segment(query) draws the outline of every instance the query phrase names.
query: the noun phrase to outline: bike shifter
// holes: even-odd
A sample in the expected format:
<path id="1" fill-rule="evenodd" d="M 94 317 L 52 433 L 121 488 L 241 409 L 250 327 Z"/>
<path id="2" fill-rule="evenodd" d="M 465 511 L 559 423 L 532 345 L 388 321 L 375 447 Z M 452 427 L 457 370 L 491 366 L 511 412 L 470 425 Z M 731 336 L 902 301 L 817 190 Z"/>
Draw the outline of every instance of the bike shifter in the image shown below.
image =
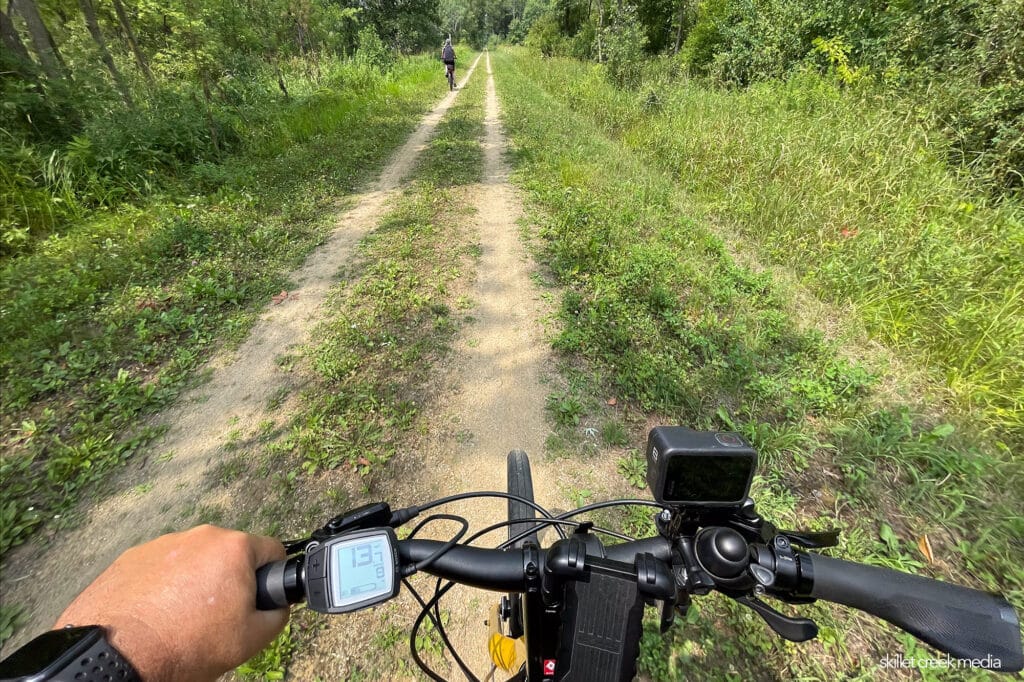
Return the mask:
<path id="1" fill-rule="evenodd" d="M 749 595 L 733 597 L 737 602 L 751 609 L 761 616 L 771 629 L 785 639 L 795 642 L 803 642 L 814 638 L 818 633 L 818 628 L 815 622 L 807 618 L 795 618 L 784 615 L 757 598 Z"/>

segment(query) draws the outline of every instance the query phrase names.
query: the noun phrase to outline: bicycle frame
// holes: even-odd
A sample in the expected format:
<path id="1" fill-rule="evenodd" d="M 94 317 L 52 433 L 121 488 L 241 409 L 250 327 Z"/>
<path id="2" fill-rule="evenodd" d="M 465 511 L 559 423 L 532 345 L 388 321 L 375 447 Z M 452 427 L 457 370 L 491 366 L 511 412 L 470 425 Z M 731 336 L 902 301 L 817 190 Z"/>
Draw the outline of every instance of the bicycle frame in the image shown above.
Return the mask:
<path id="1" fill-rule="evenodd" d="M 541 680 L 545 677 L 553 678 L 558 654 L 561 611 L 545 607 L 539 592 L 523 594 L 521 598 L 527 659 L 524 671 L 512 679 L 532 682 Z"/>

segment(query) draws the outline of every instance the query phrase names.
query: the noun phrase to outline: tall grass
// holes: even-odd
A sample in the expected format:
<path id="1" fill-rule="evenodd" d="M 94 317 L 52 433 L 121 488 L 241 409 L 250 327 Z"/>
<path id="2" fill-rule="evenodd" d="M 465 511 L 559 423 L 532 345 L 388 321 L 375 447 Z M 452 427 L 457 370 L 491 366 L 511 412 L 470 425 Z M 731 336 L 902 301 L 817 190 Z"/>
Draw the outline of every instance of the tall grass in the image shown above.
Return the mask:
<path id="1" fill-rule="evenodd" d="M 275 72 L 265 65 L 242 78 L 226 81 L 209 103 L 182 84 L 163 84 L 131 110 L 99 110 L 72 139 L 51 147 L 40 141 L 32 145 L 0 130 L 0 256 L 27 253 L 50 234 L 62 235 L 94 210 L 110 210 L 161 192 L 187 194 L 195 188 L 198 168 L 200 189 L 207 189 L 215 176 L 204 172 L 240 154 L 274 156 L 284 149 L 338 129 L 352 116 L 371 115 L 370 102 L 397 96 L 414 79 L 422 86 L 430 77 L 427 58 L 411 58 L 381 64 L 358 53 L 355 58 L 323 60 L 314 78 L 302 62 L 286 67 L 282 77 L 288 83 L 289 98 L 278 91 Z"/>
<path id="2" fill-rule="evenodd" d="M 757 274 L 737 263 L 704 221 L 687 216 L 694 204 L 674 173 L 665 172 L 645 148 L 629 146 L 622 131 L 636 131 L 666 103 L 655 93 L 603 93 L 604 78 L 588 81 L 589 68 L 570 61 L 538 60 L 524 53 L 499 53 L 496 72 L 517 169 L 514 176 L 535 208 L 540 254 L 564 288 L 554 346 L 578 372 L 569 378 L 570 390 L 551 402 L 573 424 L 583 416 L 591 423 L 633 414 L 638 424 L 669 423 L 743 431 L 763 456 L 754 494 L 762 514 L 784 527 L 843 528 L 841 556 L 999 590 L 1015 604 L 1024 603 L 1023 520 L 1018 511 L 1024 472 L 995 447 L 945 421 L 941 408 L 925 417 L 897 397 L 874 389 L 881 369 L 843 359 L 843 349 L 794 319 L 780 289 L 768 274 Z M 652 629 L 642 646 L 641 667 L 655 679 L 769 679 L 780 675 L 802 679 L 877 678 L 877 658 L 894 649 L 920 653 L 912 639 L 893 640 L 876 621 L 854 619 L 822 605 L 800 609 L 822 625 L 822 637 L 797 649 L 773 639 L 751 615 L 727 600 L 702 599 L 684 622 L 664 637 Z M 929 536 L 937 561 L 925 561 L 916 542 Z M 618 406 L 609 408 L 594 396 L 615 395 Z"/>
<path id="3" fill-rule="evenodd" d="M 872 90 L 852 91 L 815 74 L 799 73 L 784 81 L 763 82 L 741 91 L 710 90 L 690 81 L 666 79 L 664 68 L 653 67 L 648 82 L 637 91 L 618 90 L 606 82 L 601 68 L 568 61 L 526 64 L 527 73 L 583 115 L 664 170 L 691 194 L 696 210 L 754 243 L 763 258 L 791 266 L 812 289 L 828 300 L 853 303 L 870 331 L 885 344 L 918 357 L 953 393 L 967 412 L 976 411 L 979 423 L 1016 447 L 1024 443 L 1024 220 L 1024 207 L 1012 200 L 993 205 L 985 193 L 948 170 L 944 140 L 898 112 Z"/>

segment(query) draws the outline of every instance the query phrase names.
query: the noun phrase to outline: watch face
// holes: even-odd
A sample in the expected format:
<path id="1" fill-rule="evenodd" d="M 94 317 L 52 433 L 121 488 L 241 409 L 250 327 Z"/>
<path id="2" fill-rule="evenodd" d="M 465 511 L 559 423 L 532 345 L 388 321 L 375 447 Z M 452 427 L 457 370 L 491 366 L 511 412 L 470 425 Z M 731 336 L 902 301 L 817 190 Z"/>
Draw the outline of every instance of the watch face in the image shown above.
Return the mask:
<path id="1" fill-rule="evenodd" d="M 30 677 L 46 672 L 56 673 L 59 669 L 55 665 L 62 662 L 66 655 L 76 655 L 102 636 L 102 630 L 96 626 L 86 626 L 60 629 L 47 632 L 37 637 L 4 660 L 0 662 L 0 679 Z"/>

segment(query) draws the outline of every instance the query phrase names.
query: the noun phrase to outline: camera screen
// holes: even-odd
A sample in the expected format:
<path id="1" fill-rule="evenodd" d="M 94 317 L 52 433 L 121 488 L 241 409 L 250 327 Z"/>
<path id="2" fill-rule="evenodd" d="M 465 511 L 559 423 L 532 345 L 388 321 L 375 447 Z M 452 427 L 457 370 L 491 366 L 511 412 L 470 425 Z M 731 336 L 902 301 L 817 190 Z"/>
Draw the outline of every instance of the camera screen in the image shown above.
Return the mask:
<path id="1" fill-rule="evenodd" d="M 664 489 L 664 502 L 677 503 L 741 502 L 746 496 L 754 460 L 749 456 L 711 456 L 695 455 L 677 455 L 668 460 Z"/>

